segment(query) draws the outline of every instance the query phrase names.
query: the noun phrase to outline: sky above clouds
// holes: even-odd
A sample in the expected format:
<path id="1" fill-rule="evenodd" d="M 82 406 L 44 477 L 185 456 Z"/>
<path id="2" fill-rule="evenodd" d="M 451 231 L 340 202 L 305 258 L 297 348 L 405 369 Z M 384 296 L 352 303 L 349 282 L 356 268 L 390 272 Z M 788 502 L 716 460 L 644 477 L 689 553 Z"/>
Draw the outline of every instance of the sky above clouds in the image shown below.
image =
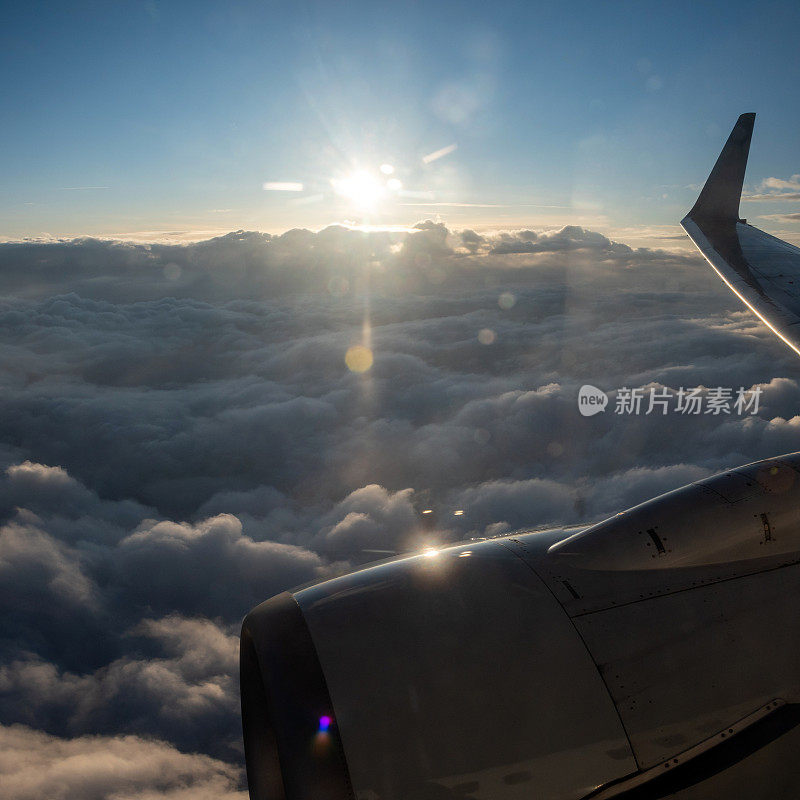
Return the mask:
<path id="1" fill-rule="evenodd" d="M 425 221 L 408 233 L 356 231 L 341 227 L 281 234 L 237 233 L 192 245 L 147 245 L 91 240 L 0 244 L 0 355 L 3 365 L 0 407 L 0 774 L 10 800 L 42 797 L 139 799 L 244 798 L 236 674 L 238 625 L 248 609 L 272 594 L 396 552 L 522 529 L 589 522 L 730 466 L 800 448 L 799 389 L 795 356 L 743 309 L 696 254 L 633 248 L 581 227 L 482 234 Z M 757 415 L 616 415 L 612 409 L 622 386 L 676 390 L 682 386 L 762 388 Z M 588 418 L 577 412 L 578 389 L 586 382 L 611 393 L 608 411 Z M 369 348 L 372 366 L 351 356 L 352 348 Z"/>
<path id="2" fill-rule="evenodd" d="M 800 75 L 793 54 L 800 13 L 796 2 L 571 3 L 485 3 L 163 2 L 25 3 L 7 9 L 0 38 L 0 83 L 5 100 L 0 134 L 0 237 L 93 235 L 199 239 L 238 228 L 278 233 L 297 226 L 318 229 L 332 223 L 410 226 L 429 216 L 457 228 L 494 229 L 582 224 L 637 244 L 657 245 L 659 237 L 681 235 L 676 223 L 690 207 L 736 117 L 745 110 L 759 113 L 748 179 L 748 194 L 798 194 L 775 187 L 800 172 L 800 112 L 792 101 Z M 797 236 L 797 198 L 754 201 L 744 213 L 772 231 Z M 354 199 L 345 184 L 361 172 L 369 176 L 374 203 Z M 263 188 L 265 184 L 302 187 L 302 191 Z M 379 171 L 383 163 L 395 168 L 390 177 Z"/>

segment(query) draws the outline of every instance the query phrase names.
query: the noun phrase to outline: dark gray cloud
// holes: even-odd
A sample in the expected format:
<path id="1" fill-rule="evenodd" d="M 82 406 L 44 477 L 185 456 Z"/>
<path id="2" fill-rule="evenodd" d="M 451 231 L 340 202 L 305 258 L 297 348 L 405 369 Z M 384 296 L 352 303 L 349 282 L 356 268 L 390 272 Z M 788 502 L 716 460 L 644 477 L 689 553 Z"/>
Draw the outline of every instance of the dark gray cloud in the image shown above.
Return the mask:
<path id="1" fill-rule="evenodd" d="M 761 192 L 742 196 L 744 200 L 755 201 L 770 201 L 770 202 L 800 199 L 800 175 L 792 175 L 788 180 L 772 177 L 764 179 L 757 188 Z"/>
<path id="2" fill-rule="evenodd" d="M 197 796 L 223 796 L 240 788 L 238 766 L 240 758 L 235 677 L 237 625 L 245 611 L 269 595 L 396 551 L 529 527 L 565 525 L 594 520 L 726 467 L 800 448 L 800 388 L 795 357 L 739 305 L 698 256 L 633 248 L 575 226 L 553 231 L 457 232 L 427 221 L 407 234 L 366 233 L 340 228 L 268 236 L 241 232 L 195 245 L 131 245 L 90 240 L 0 245 L 0 353 L 4 366 L 0 409 L 0 720 L 13 748 L 26 741 L 42 765 L 31 774 L 9 761 L 17 798 L 47 794 L 72 746 L 87 762 L 68 784 L 70 797 L 183 797 L 182 781 L 115 783 L 88 755 L 105 745 L 141 759 L 145 751 L 195 775 Z M 761 387 L 761 408 L 756 416 L 615 415 L 619 388 Z M 611 393 L 607 413 L 584 419 L 577 411 L 577 390 L 586 382 Z M 349 370 L 344 357 L 354 344 L 372 348 L 374 364 L 363 374 Z"/>
<path id="3" fill-rule="evenodd" d="M 770 193 L 766 193 L 745 195 L 741 198 L 745 201 L 777 202 L 791 200 L 800 200 L 800 193 L 794 192 L 772 192 Z"/>
<path id="4" fill-rule="evenodd" d="M 784 214 L 762 215 L 762 218 L 793 222 L 800 220 L 800 213 L 788 213 Z M 800 199 L 800 195 L 798 195 L 798 199 Z"/>

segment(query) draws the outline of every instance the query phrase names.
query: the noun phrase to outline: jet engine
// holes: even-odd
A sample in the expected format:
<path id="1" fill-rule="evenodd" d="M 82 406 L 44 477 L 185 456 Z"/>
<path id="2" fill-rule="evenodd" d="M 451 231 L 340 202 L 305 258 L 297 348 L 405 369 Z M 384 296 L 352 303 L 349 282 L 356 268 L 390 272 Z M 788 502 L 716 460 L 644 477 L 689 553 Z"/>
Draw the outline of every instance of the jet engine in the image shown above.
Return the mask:
<path id="1" fill-rule="evenodd" d="M 797 797 L 800 776 L 792 761 L 800 671 L 800 453 L 746 466 L 678 489 L 572 535 L 559 531 L 529 533 L 469 543 L 401 558 L 268 600 L 246 616 L 241 637 L 242 708 L 248 781 L 252 800 L 433 800 L 437 798 L 501 800 L 633 797 Z"/>

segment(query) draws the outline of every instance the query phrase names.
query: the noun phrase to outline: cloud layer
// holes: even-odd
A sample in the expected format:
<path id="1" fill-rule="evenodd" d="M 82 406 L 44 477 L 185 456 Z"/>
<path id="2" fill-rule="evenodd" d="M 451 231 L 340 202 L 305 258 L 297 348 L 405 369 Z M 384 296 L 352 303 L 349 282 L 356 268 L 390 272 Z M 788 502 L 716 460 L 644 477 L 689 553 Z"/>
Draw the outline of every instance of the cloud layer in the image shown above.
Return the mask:
<path id="1" fill-rule="evenodd" d="M 588 522 L 726 467 L 800 448 L 800 390 L 793 355 L 744 310 L 698 257 L 629 247 L 582 228 L 481 234 L 425 221 L 409 234 L 364 233 L 343 228 L 271 236 L 240 232 L 191 246 L 135 245 L 88 240 L 0 245 L 0 355 L 5 365 L 0 403 L 0 721 L 7 745 L 0 766 L 15 799 L 39 796 L 138 798 L 233 797 L 242 789 L 236 675 L 238 623 L 249 608 L 272 594 L 393 552 L 522 528 Z M 758 415 L 616 415 L 614 408 L 618 388 L 755 387 L 763 389 Z M 611 393 L 608 411 L 587 419 L 577 413 L 578 388 L 587 382 Z M 344 354 L 356 343 L 374 351 L 374 366 L 362 373 L 348 370 Z"/>
<path id="2" fill-rule="evenodd" d="M 0 772 L 5 800 L 38 800 L 43 797 L 59 800 L 72 800 L 79 797 L 85 800 L 219 800 L 246 800 L 246 792 L 237 791 L 239 776 L 236 767 L 206 756 L 183 754 L 166 743 L 129 736 L 106 737 L 86 736 L 66 740 L 21 726 L 0 726 Z"/>

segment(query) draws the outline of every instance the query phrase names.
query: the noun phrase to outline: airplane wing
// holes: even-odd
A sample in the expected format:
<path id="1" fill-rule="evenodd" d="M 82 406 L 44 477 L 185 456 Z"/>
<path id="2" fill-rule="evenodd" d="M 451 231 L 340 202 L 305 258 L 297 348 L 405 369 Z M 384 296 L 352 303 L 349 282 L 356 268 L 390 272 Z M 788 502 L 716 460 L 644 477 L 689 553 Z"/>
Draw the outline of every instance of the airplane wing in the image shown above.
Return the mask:
<path id="1" fill-rule="evenodd" d="M 692 240 L 709 263 L 726 284 L 775 334 L 800 355 L 800 249 L 750 225 L 739 217 L 739 205 L 755 117 L 752 112 L 739 117 L 696 203 L 681 223 Z"/>

